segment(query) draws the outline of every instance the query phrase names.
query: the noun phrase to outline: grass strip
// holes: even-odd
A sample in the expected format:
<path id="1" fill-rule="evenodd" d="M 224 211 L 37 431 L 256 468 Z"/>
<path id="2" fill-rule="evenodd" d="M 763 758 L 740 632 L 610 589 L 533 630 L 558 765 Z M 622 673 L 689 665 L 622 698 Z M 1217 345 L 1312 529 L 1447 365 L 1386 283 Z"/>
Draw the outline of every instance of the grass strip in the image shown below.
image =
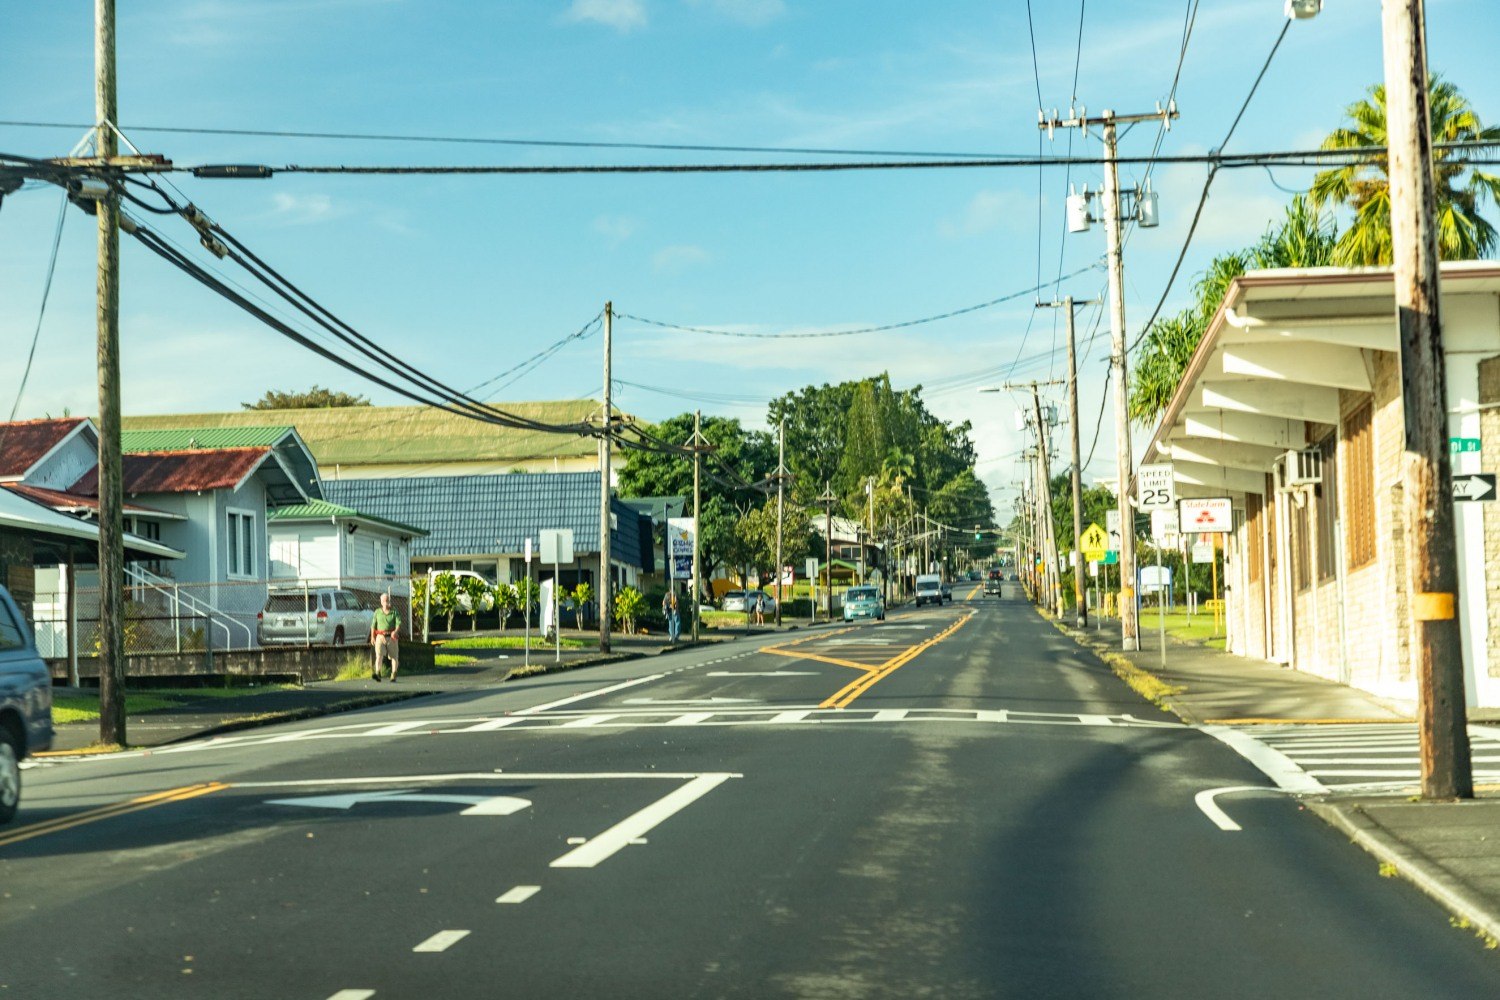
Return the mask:
<path id="1" fill-rule="evenodd" d="M 491 649 L 520 649 L 526 647 L 526 638 L 522 636 L 476 636 L 463 638 L 437 641 L 433 644 L 445 650 Z M 534 634 L 529 642 L 532 649 L 547 649 L 554 648 L 554 641 Z M 562 648 L 584 648 L 590 644 L 589 640 L 564 636 L 561 641 Z"/>

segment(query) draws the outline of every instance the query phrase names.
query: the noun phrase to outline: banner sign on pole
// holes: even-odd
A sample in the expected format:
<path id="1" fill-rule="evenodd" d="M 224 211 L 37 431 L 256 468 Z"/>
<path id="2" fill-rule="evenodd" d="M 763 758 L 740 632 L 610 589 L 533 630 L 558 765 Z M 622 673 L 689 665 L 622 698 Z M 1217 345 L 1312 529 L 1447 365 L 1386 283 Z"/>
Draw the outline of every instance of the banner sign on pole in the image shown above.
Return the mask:
<path id="1" fill-rule="evenodd" d="M 683 518 L 669 518 L 667 522 L 667 548 L 666 559 L 669 578 L 687 580 L 692 576 L 692 563 L 693 541 L 696 528 L 694 519 L 690 517 Z"/>
<path id="2" fill-rule="evenodd" d="M 1181 530 L 1185 533 L 1225 533 L 1233 531 L 1232 503 L 1229 498 L 1212 498 L 1208 499 L 1185 499 L 1181 501 L 1179 509 Z"/>

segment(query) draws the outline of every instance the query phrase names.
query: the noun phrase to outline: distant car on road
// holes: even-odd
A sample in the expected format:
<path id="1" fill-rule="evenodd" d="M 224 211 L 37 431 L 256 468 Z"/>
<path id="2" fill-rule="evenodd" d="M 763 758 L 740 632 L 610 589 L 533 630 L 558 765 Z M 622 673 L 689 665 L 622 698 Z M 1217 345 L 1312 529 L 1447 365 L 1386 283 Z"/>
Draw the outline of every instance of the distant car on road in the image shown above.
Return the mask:
<path id="1" fill-rule="evenodd" d="M 916 577 L 915 584 L 915 603 L 918 607 L 928 603 L 941 605 L 945 600 L 951 602 L 951 589 L 945 595 L 945 586 L 940 576 L 936 574 L 924 574 Z"/>
<path id="2" fill-rule="evenodd" d="M 845 622 L 852 622 L 858 619 L 866 619 L 885 620 L 885 605 L 880 590 L 873 586 L 848 587 L 843 598 L 843 616 Z"/>
<path id="3" fill-rule="evenodd" d="M 0 825 L 9 822 L 18 810 L 21 793 L 21 763 L 28 755 L 51 748 L 54 734 L 51 718 L 51 677 L 35 646 L 32 632 L 7 590 L 0 585 Z"/>
<path id="4" fill-rule="evenodd" d="M 987 577 L 985 581 L 984 592 L 987 595 L 999 596 L 1002 592 L 1003 575 L 999 569 L 991 569 L 988 573 Z"/>
<path id="5" fill-rule="evenodd" d="M 366 607 L 358 595 L 340 588 L 319 587 L 307 589 L 277 589 L 269 591 L 265 607 L 257 616 L 257 637 L 261 645 L 291 645 L 300 644 L 325 645 L 368 644 L 374 609 Z"/>
<path id="6" fill-rule="evenodd" d="M 730 590 L 725 593 L 722 603 L 722 611 L 746 612 L 748 599 L 748 609 L 753 610 L 754 600 L 758 595 L 762 600 L 762 606 L 765 614 L 770 615 L 775 613 L 776 602 L 773 596 L 762 590 Z"/>
<path id="7" fill-rule="evenodd" d="M 947 581 L 943 581 L 940 586 L 940 591 L 943 602 L 950 603 L 953 601 L 951 584 Z"/>

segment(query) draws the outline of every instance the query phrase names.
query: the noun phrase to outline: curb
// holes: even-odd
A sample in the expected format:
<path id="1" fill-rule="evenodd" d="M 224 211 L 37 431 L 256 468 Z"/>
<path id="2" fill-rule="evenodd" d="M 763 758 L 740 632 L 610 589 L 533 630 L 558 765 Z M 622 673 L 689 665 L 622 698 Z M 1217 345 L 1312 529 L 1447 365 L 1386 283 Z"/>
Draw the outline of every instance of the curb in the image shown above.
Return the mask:
<path id="1" fill-rule="evenodd" d="M 1159 708 L 1170 712 L 1186 723 L 1194 726 L 1204 721 L 1189 709 L 1176 702 L 1172 696 L 1186 689 L 1167 682 L 1148 670 L 1137 665 L 1120 652 L 1092 643 L 1065 624 L 1047 615 L 1040 616 L 1081 649 L 1089 652 L 1109 667 L 1115 675 L 1143 699 Z"/>
<path id="2" fill-rule="evenodd" d="M 1387 833 L 1356 805 L 1347 807 L 1326 801 L 1304 800 L 1304 804 L 1318 817 L 1347 836 L 1370 855 L 1393 866 L 1400 876 L 1491 941 L 1500 940 L 1500 915 L 1474 899 L 1460 880 L 1431 866 L 1405 850 L 1399 839 Z"/>

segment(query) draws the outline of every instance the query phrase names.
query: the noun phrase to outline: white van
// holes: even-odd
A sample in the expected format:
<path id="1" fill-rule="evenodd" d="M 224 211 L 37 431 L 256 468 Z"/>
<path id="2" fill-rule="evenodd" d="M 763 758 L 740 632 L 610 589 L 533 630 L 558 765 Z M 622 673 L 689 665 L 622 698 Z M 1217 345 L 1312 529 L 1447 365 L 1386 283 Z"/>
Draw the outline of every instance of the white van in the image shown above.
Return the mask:
<path id="1" fill-rule="evenodd" d="M 940 574 L 924 574 L 916 577 L 915 584 L 915 604 L 919 606 L 929 603 L 941 605 L 945 601 L 944 589 Z M 947 600 L 951 601 L 951 596 L 947 596 Z"/>

